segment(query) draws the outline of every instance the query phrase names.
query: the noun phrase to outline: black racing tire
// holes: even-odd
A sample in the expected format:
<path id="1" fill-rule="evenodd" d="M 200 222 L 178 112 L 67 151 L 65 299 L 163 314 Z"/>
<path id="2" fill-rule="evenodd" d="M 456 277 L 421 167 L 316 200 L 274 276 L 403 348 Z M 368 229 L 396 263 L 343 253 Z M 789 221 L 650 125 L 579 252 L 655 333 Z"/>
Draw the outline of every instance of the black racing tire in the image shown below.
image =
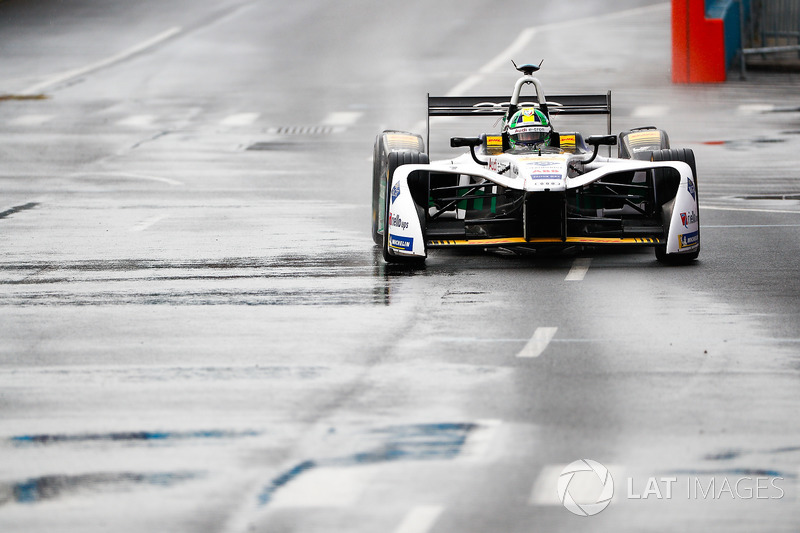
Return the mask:
<path id="1" fill-rule="evenodd" d="M 651 161 L 679 161 L 688 164 L 691 169 L 694 178 L 695 196 L 698 203 L 698 218 L 699 216 L 699 199 L 698 184 L 695 155 L 691 149 L 665 149 L 652 152 Z M 684 265 L 689 264 L 694 261 L 699 257 L 700 250 L 699 239 L 699 224 L 698 227 L 698 246 L 696 250 L 690 253 L 684 254 L 666 254 L 666 243 L 655 246 L 655 256 L 658 261 L 664 264 L 673 265 Z M 671 173 L 655 171 L 655 179 L 656 199 L 670 194 L 667 191 L 673 187 L 667 182 Z"/>
<path id="2" fill-rule="evenodd" d="M 384 213 L 384 230 L 381 236 L 382 254 L 384 259 L 387 263 L 413 265 L 424 265 L 425 257 L 410 257 L 393 255 L 389 253 L 389 237 L 388 224 L 391 201 L 391 194 L 390 194 L 392 178 L 395 170 L 400 166 L 408 164 L 427 164 L 429 159 L 427 154 L 416 151 L 404 150 L 406 151 L 393 151 L 388 154 L 387 163 L 387 170 L 385 178 Z"/>
<path id="3" fill-rule="evenodd" d="M 373 240 L 378 245 L 382 245 L 382 236 L 379 230 L 379 213 L 382 208 L 380 200 L 381 187 L 383 175 L 382 170 L 382 161 L 384 149 L 383 142 L 384 135 L 382 134 L 377 136 L 374 147 L 373 158 L 372 200 L 372 219 L 371 232 Z"/>
<path id="4" fill-rule="evenodd" d="M 390 130 L 386 130 L 377 136 L 374 146 L 373 157 L 372 202 L 372 215 L 371 234 L 375 244 L 382 245 L 383 239 L 380 227 L 380 217 L 383 213 L 383 203 L 381 199 L 382 192 L 386 196 L 383 186 L 385 186 L 387 173 L 390 177 L 388 155 L 395 151 L 409 151 L 424 153 L 424 143 L 421 136 L 407 132 Z"/>

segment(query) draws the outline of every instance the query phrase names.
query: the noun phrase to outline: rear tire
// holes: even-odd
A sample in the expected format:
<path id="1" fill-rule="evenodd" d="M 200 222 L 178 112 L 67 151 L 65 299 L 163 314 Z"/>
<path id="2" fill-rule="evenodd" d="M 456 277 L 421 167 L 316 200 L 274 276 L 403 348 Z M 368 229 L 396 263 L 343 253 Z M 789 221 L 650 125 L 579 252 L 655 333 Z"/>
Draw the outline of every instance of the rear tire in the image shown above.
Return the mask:
<path id="1" fill-rule="evenodd" d="M 652 152 L 651 161 L 679 161 L 688 164 L 691 169 L 693 175 L 695 191 L 695 198 L 698 203 L 698 218 L 699 216 L 699 203 L 698 184 L 695 155 L 691 149 L 665 149 Z M 655 257 L 661 263 L 669 265 L 686 265 L 697 259 L 700 251 L 699 238 L 699 223 L 698 226 L 698 246 L 696 250 L 690 253 L 682 254 L 666 254 L 666 244 L 656 245 L 655 250 Z M 667 202 L 662 202 L 663 197 L 671 194 L 672 184 L 668 183 L 670 173 L 655 171 L 655 181 L 656 197 L 662 205 Z"/>
<path id="2" fill-rule="evenodd" d="M 385 179 L 384 212 L 383 210 L 384 230 L 381 237 L 382 253 L 384 260 L 388 263 L 414 265 L 419 265 L 424 264 L 425 257 L 412 257 L 391 255 L 389 252 L 389 237 L 388 224 L 391 201 L 391 185 L 394 172 L 399 166 L 410 164 L 427 164 L 429 161 L 428 155 L 417 151 L 393 151 L 388 154 L 387 163 L 386 167 L 387 171 Z"/>

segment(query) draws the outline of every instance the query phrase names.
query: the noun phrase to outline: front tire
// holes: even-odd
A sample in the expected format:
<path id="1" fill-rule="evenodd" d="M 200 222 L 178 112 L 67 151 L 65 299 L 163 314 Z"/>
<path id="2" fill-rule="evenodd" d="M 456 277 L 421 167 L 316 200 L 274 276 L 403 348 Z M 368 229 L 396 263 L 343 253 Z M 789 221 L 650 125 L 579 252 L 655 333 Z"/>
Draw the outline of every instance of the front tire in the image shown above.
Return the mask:
<path id="1" fill-rule="evenodd" d="M 384 202 L 387 195 L 386 185 L 387 173 L 390 178 L 394 170 L 389 168 L 389 156 L 392 152 L 409 151 L 424 154 L 424 144 L 421 136 L 407 132 L 387 130 L 377 136 L 374 146 L 373 157 L 372 200 L 372 215 L 371 234 L 375 244 L 383 245 L 384 220 L 380 219 L 384 214 Z"/>
<path id="2" fill-rule="evenodd" d="M 697 214 L 699 218 L 699 205 L 698 184 L 695 155 L 691 149 L 665 149 L 652 152 L 651 161 L 679 161 L 688 164 L 691 169 L 693 175 L 695 191 L 695 198 L 697 202 Z M 699 256 L 700 251 L 699 236 L 699 223 L 698 226 L 698 246 L 693 252 L 682 254 L 678 253 L 668 254 L 666 251 L 666 243 L 655 246 L 655 256 L 657 260 L 663 264 L 672 265 L 686 265 L 696 260 Z M 656 198 L 660 198 L 667 194 L 667 190 L 671 188 L 666 182 L 668 179 L 666 172 L 656 172 L 655 179 Z"/>
<path id="3" fill-rule="evenodd" d="M 389 249 L 389 237 L 388 224 L 391 201 L 391 193 L 390 193 L 394 171 L 400 166 L 408 164 L 427 164 L 429 161 L 427 154 L 416 151 L 393 151 L 388 154 L 387 163 L 387 171 L 385 181 L 385 188 L 383 212 L 384 228 L 382 236 L 382 252 L 384 260 L 388 263 L 415 265 L 424 264 L 425 257 L 413 257 L 394 255 L 390 254 Z"/>

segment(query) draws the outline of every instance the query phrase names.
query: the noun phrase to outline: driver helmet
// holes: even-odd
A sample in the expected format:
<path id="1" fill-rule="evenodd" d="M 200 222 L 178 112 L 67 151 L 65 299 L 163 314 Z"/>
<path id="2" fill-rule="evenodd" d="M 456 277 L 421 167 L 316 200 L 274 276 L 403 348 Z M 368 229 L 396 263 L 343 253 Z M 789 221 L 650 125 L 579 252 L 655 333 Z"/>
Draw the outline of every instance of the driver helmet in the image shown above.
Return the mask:
<path id="1" fill-rule="evenodd" d="M 518 111 L 512 116 L 507 125 L 507 131 L 511 148 L 524 147 L 533 147 L 537 145 L 541 145 L 548 146 L 553 129 L 548 119 L 543 112 L 535 108 L 523 108 Z"/>

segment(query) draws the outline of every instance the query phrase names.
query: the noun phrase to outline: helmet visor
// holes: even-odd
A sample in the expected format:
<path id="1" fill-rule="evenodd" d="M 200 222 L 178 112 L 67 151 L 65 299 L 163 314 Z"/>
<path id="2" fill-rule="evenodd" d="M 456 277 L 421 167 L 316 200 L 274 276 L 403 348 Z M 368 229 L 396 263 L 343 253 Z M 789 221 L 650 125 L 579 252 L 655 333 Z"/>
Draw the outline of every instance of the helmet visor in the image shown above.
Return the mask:
<path id="1" fill-rule="evenodd" d="M 509 137 L 512 142 L 523 144 L 539 144 L 548 141 L 550 136 L 550 128 L 545 126 L 530 126 L 511 129 L 509 132 Z"/>

